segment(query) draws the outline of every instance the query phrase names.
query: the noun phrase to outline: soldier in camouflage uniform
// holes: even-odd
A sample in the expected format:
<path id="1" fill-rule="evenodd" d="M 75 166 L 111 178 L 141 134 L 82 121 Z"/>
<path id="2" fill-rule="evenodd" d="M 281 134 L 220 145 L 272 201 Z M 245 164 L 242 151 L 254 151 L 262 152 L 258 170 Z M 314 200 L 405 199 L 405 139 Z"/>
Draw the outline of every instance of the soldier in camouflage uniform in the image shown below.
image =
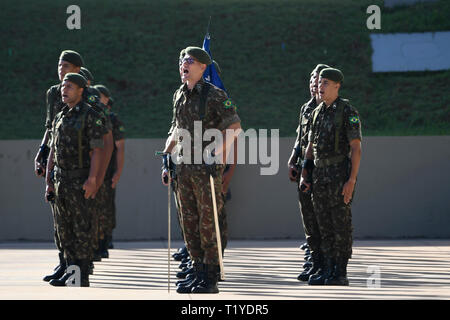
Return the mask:
<path id="1" fill-rule="evenodd" d="M 108 229 L 108 224 L 109 198 L 106 185 L 103 183 L 114 148 L 114 144 L 112 132 L 112 125 L 110 117 L 106 114 L 109 112 L 106 106 L 100 101 L 101 92 L 91 85 L 94 79 L 92 74 L 86 67 L 81 67 L 80 74 L 84 76 L 87 81 L 87 87 L 83 94 L 84 101 L 94 108 L 94 110 L 100 114 L 108 131 L 108 133 L 103 137 L 104 141 L 104 147 L 101 154 L 101 165 L 97 179 L 97 190 L 95 194 L 95 199 L 94 204 L 96 209 L 93 218 L 94 229 L 92 228 L 93 233 L 92 240 L 93 238 L 94 261 L 101 261 L 102 258 L 108 258 L 109 254 L 107 248 L 105 233 L 105 228 Z"/>
<path id="2" fill-rule="evenodd" d="M 101 164 L 100 154 L 103 147 L 103 137 L 107 131 L 99 114 L 82 100 L 82 94 L 86 84 L 85 78 L 75 73 L 67 73 L 64 78 L 61 89 L 62 100 L 66 105 L 63 109 L 55 118 L 52 125 L 53 131 L 50 154 L 47 169 L 47 182 L 46 195 L 55 192 L 55 211 L 57 231 L 63 248 L 66 265 L 77 265 L 81 272 L 81 286 L 85 287 L 89 286 L 89 264 L 93 256 L 92 247 L 92 228 L 93 202 L 92 198 L 96 192 L 98 171 Z M 68 279 L 71 275 L 67 272 L 61 278 L 51 280 L 50 284 L 57 286 L 66 285 L 63 281 Z M 55 173 L 54 182 L 49 174 L 53 169 Z"/>
<path id="3" fill-rule="evenodd" d="M 312 285 L 348 285 L 347 270 L 347 265 L 352 253 L 352 227 L 351 202 L 361 159 L 361 124 L 357 110 L 350 105 L 348 100 L 339 97 L 339 90 L 343 80 L 342 72 L 337 69 L 325 68 L 319 74 L 319 96 L 323 101 L 313 112 L 310 119 L 309 141 L 303 166 L 302 175 L 300 183 L 305 185 L 307 191 L 311 186 L 307 179 L 308 173 L 314 168 L 312 174 L 312 201 L 321 236 L 321 248 L 324 258 L 324 264 L 322 268 L 310 277 L 308 283 Z"/>
<path id="4" fill-rule="evenodd" d="M 111 243 L 113 230 L 116 226 L 116 212 L 115 201 L 116 187 L 120 179 L 124 165 L 125 135 L 125 128 L 123 122 L 121 121 L 116 113 L 112 112 L 113 99 L 108 88 L 103 85 L 96 85 L 95 87 L 100 93 L 100 100 L 106 107 L 106 114 L 109 118 L 112 126 L 113 146 L 114 148 L 105 177 L 104 184 L 106 192 L 106 206 L 105 215 L 101 220 L 101 224 L 104 236 L 101 242 L 101 248 L 104 257 L 108 255 L 108 247 Z"/>
<path id="5" fill-rule="evenodd" d="M 38 152 L 35 158 L 35 172 L 37 176 L 45 177 L 46 166 L 49 150 L 49 143 L 51 139 L 52 131 L 52 123 L 55 115 L 61 111 L 64 105 L 61 95 L 61 83 L 66 73 L 73 72 L 78 73 L 84 62 L 80 54 L 71 50 L 65 50 L 61 52 L 58 63 L 58 75 L 60 83 L 49 88 L 46 94 L 46 120 L 45 125 L 46 129 Z M 59 265 L 54 270 L 52 274 L 45 276 L 43 280 L 48 282 L 53 279 L 59 279 L 64 274 L 65 266 L 64 256 L 57 231 L 54 207 L 52 201 L 50 204 L 52 212 L 54 224 L 54 238 L 56 246 L 59 251 Z"/>
<path id="6" fill-rule="evenodd" d="M 318 80 L 320 71 L 329 66 L 319 63 L 311 73 L 310 82 L 310 87 L 311 99 L 300 108 L 299 123 L 297 130 L 297 136 L 292 153 L 288 161 L 289 175 L 290 180 L 297 182 L 298 189 L 299 203 L 306 240 L 310 250 L 312 259 L 312 267 L 304 271 L 298 276 L 298 280 L 307 281 L 310 275 L 317 272 L 322 262 L 322 256 L 320 252 L 320 233 L 318 228 L 317 221 L 313 208 L 313 204 L 311 198 L 311 192 L 302 192 L 300 189 L 301 185 L 299 184 L 300 176 L 297 168 L 302 164 L 308 142 L 308 137 L 310 120 L 310 116 L 312 112 L 321 101 L 318 95 Z"/>
<path id="7" fill-rule="evenodd" d="M 177 167 L 177 190 L 179 195 L 184 233 L 188 250 L 192 260 L 196 277 L 189 283 L 178 286 L 177 293 L 219 293 L 217 285 L 219 264 L 217 244 L 214 223 L 211 188 L 209 178 L 211 174 L 214 178 L 218 215 L 222 213 L 223 202 L 222 191 L 222 177 L 224 164 L 213 164 L 207 165 L 203 162 L 190 164 L 190 159 L 186 159 L 189 152 L 193 155 L 197 152 L 203 156 L 203 148 L 210 144 L 203 141 L 201 150 L 196 150 L 194 145 L 187 150 L 183 147 Z M 239 131 L 240 127 L 240 120 L 236 112 L 235 107 L 224 91 L 204 81 L 202 77 L 207 65 L 211 64 L 211 59 L 207 52 L 197 47 L 187 47 L 182 65 L 183 78 L 187 81 L 175 92 L 173 101 L 174 111 L 173 122 L 176 126 L 166 145 L 165 152 L 170 153 L 176 144 L 183 144 L 184 137 L 180 135 L 181 129 L 188 131 L 193 142 L 202 137 L 194 136 L 194 121 L 202 121 L 202 136 L 206 129 L 217 129 L 223 133 L 227 129 Z M 226 140 L 221 150 L 216 150 L 216 156 L 225 156 L 233 141 Z M 199 117 L 202 98 L 206 100 L 206 110 L 203 119 Z"/>

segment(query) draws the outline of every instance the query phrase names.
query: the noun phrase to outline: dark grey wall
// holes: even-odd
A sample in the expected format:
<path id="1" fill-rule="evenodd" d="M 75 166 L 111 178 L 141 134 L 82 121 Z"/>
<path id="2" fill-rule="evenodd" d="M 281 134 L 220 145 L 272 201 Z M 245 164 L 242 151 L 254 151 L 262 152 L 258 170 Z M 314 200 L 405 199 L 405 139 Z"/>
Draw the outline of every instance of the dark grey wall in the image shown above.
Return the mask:
<path id="1" fill-rule="evenodd" d="M 450 136 L 434 137 L 364 137 L 362 162 L 353 207 L 354 237 L 450 237 Z M 287 178 L 286 165 L 293 143 L 293 138 L 280 138 L 280 170 L 276 176 L 260 176 L 260 165 L 238 165 L 231 185 L 232 199 L 227 206 L 230 237 L 251 239 L 274 238 L 304 238 L 298 207 L 296 188 Z M 160 182 L 160 158 L 154 156 L 154 150 L 160 150 L 164 142 L 162 139 L 127 139 L 126 144 L 126 162 L 124 172 L 117 193 L 117 228 L 114 235 L 116 239 L 158 239 L 167 237 L 167 190 Z M 43 199 L 44 180 L 33 175 L 33 160 L 39 141 L 35 140 L 19 141 L 0 141 L 0 240 L 28 239 L 33 240 L 52 240 L 52 219 L 50 209 Z M 172 237 L 180 238 L 175 212 L 172 208 Z"/>

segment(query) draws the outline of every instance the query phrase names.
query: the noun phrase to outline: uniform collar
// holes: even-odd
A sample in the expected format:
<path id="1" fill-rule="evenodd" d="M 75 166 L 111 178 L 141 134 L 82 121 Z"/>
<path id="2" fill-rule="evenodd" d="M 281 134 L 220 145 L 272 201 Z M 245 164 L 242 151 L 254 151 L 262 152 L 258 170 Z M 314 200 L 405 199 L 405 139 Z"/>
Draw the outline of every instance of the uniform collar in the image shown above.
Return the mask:
<path id="1" fill-rule="evenodd" d="M 201 92 L 202 88 L 205 83 L 204 78 L 203 80 L 203 76 L 195 85 L 192 90 L 193 91 L 191 92 L 196 91 L 199 93 Z M 190 92 L 189 91 L 187 84 L 188 83 L 184 83 L 182 87 L 182 91 L 186 93 L 186 92 Z"/>
<path id="2" fill-rule="evenodd" d="M 65 106 L 63 110 L 63 113 L 65 109 L 66 110 L 65 113 L 69 113 L 68 112 L 75 114 L 79 113 L 84 107 L 84 105 L 82 101 L 80 101 L 80 102 L 73 107 L 74 108 L 69 108 L 67 104 Z"/>

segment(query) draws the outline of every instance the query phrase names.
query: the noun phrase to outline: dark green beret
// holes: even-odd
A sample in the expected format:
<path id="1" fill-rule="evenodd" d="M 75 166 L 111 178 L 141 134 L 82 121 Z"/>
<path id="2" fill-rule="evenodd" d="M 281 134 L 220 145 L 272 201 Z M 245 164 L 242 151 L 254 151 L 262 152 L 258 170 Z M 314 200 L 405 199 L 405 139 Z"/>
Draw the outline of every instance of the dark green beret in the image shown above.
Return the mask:
<path id="1" fill-rule="evenodd" d="M 93 87 L 95 88 L 101 93 L 105 96 L 109 98 L 111 97 L 111 94 L 108 88 L 105 86 L 101 84 L 98 84 Z"/>
<path id="2" fill-rule="evenodd" d="M 189 55 L 194 58 L 201 63 L 208 65 L 210 65 L 212 62 L 211 58 L 207 52 L 201 48 L 197 47 L 190 46 L 185 49 L 185 53 Z"/>
<path id="3" fill-rule="evenodd" d="M 94 95 L 100 98 L 100 91 L 96 88 L 94 86 L 90 86 L 88 89 L 88 91 L 90 95 Z"/>
<path id="4" fill-rule="evenodd" d="M 76 66 L 81 67 L 85 64 L 84 63 L 83 59 L 80 54 L 72 50 L 65 50 L 63 51 L 62 51 L 59 59 L 65 61 L 69 62 L 75 65 Z"/>
<path id="5" fill-rule="evenodd" d="M 341 71 L 337 69 L 333 68 L 325 68 L 320 72 L 319 77 L 325 78 L 333 81 L 343 83 L 344 77 Z"/>
<path id="6" fill-rule="evenodd" d="M 318 64 L 311 73 L 312 76 L 315 73 L 319 73 L 320 75 L 321 70 L 326 69 L 324 68 L 329 68 L 331 67 L 325 64 Z"/>
<path id="7" fill-rule="evenodd" d="M 212 62 L 214 65 L 216 70 L 219 75 L 221 74 L 221 70 L 219 64 L 216 62 L 218 61 L 212 60 Z"/>
<path id="8" fill-rule="evenodd" d="M 87 68 L 83 67 L 81 67 L 79 73 L 86 78 L 86 79 L 91 81 L 91 83 L 94 79 L 92 74 Z"/>
<path id="9" fill-rule="evenodd" d="M 184 58 L 185 54 L 186 54 L 185 49 L 182 49 L 180 52 L 179 56 L 179 60 L 182 60 Z"/>
<path id="10" fill-rule="evenodd" d="M 76 84 L 77 85 L 82 88 L 85 88 L 87 84 L 87 80 L 81 75 L 77 73 L 67 73 L 64 78 L 63 81 L 69 81 Z"/>

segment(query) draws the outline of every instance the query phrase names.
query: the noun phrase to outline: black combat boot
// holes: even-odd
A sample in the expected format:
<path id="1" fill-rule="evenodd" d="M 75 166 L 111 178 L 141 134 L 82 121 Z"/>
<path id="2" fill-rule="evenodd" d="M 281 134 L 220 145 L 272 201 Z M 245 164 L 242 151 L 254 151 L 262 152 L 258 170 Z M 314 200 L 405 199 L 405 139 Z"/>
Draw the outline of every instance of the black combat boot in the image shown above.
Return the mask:
<path id="1" fill-rule="evenodd" d="M 45 276 L 42 280 L 48 282 L 54 279 L 58 279 L 64 275 L 66 267 L 66 265 L 63 253 L 61 252 L 59 252 L 59 261 L 60 261 L 59 265 L 54 268 L 54 273 L 50 275 Z"/>
<path id="2" fill-rule="evenodd" d="M 175 253 L 171 256 L 177 261 L 180 261 L 187 256 L 189 256 L 186 246 L 184 246 L 178 250 L 179 251 Z"/>
<path id="3" fill-rule="evenodd" d="M 49 283 L 50 285 L 55 286 L 66 286 L 66 281 L 71 277 L 72 273 L 68 273 L 67 271 L 67 267 L 73 264 L 72 262 L 68 261 L 66 261 L 66 263 L 64 267 L 64 273 L 60 278 L 56 279 L 52 279 Z"/>
<path id="4" fill-rule="evenodd" d="M 105 258 L 109 258 L 108 245 L 108 240 L 105 238 L 99 241 L 99 253 L 102 259 Z"/>
<path id="5" fill-rule="evenodd" d="M 324 285 L 326 280 L 332 276 L 335 267 L 335 263 L 334 258 L 328 258 L 330 257 L 326 258 L 325 258 L 323 267 L 318 270 L 315 274 L 311 275 L 308 281 L 309 286 L 310 285 Z"/>
<path id="6" fill-rule="evenodd" d="M 321 269 L 323 265 L 323 260 L 321 254 L 317 253 L 318 254 L 314 253 L 312 256 L 312 264 L 310 268 L 306 269 L 300 274 L 299 275 L 297 279 L 300 281 L 308 281 L 311 275 L 312 275 L 319 271 L 320 267 Z"/>
<path id="7" fill-rule="evenodd" d="M 219 290 L 217 285 L 218 283 L 218 277 L 219 279 L 218 272 L 219 266 L 217 265 L 206 265 L 205 276 L 198 284 L 198 285 L 192 288 L 191 293 L 219 293 Z"/>
<path id="8" fill-rule="evenodd" d="M 78 261 L 78 266 L 80 267 L 81 275 L 81 282 L 80 286 L 83 287 L 90 287 L 89 278 L 90 260 L 86 259 L 84 259 Z"/>
<path id="9" fill-rule="evenodd" d="M 109 235 L 105 238 L 107 238 L 107 249 L 114 249 L 114 246 L 112 240 L 112 235 Z"/>
<path id="10" fill-rule="evenodd" d="M 205 269 L 205 265 L 202 263 L 198 263 L 193 264 L 193 273 L 196 277 L 193 277 L 191 281 L 183 283 L 180 283 L 177 287 L 177 293 L 191 293 L 192 288 L 193 288 L 199 284 L 206 276 Z"/>
<path id="11" fill-rule="evenodd" d="M 89 273 L 91 276 L 94 272 L 94 266 L 93 261 L 90 261 L 89 268 Z"/>
<path id="12" fill-rule="evenodd" d="M 187 279 L 182 279 L 175 282 L 176 286 L 183 285 L 185 285 L 191 281 L 196 277 L 196 273 L 194 272 L 192 273 L 187 275 L 186 278 Z"/>
<path id="13" fill-rule="evenodd" d="M 346 258 L 339 258 L 337 261 L 333 275 L 329 278 L 325 280 L 325 285 L 330 285 L 347 286 L 349 285 L 349 281 L 347 277 L 347 269 L 348 259 Z"/>
<path id="14" fill-rule="evenodd" d="M 194 268 L 191 266 L 192 267 L 187 267 L 185 268 L 181 271 L 176 274 L 176 277 L 180 279 L 185 279 L 187 275 L 188 275 L 194 272 Z"/>

